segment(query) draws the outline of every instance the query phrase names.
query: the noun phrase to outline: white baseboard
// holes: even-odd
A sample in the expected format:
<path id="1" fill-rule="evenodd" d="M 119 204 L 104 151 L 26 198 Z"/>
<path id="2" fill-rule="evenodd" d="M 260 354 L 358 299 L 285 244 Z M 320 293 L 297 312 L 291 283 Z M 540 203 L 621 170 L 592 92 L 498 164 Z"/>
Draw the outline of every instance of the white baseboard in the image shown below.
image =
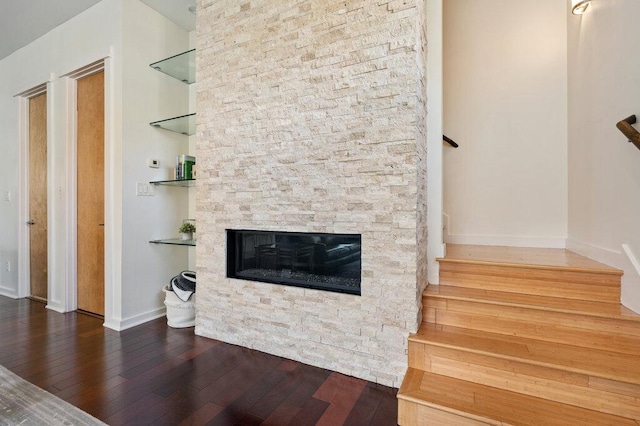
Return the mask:
<path id="1" fill-rule="evenodd" d="M 62 313 L 66 313 L 67 311 L 62 307 L 54 303 L 47 303 L 46 308 L 55 312 Z"/>
<path id="2" fill-rule="evenodd" d="M 118 331 L 122 331 L 150 321 L 164 316 L 166 315 L 166 309 L 164 306 L 161 308 L 155 309 L 135 316 L 120 320 L 112 320 L 106 321 L 102 326 Z"/>
<path id="3" fill-rule="evenodd" d="M 469 235 L 459 235 L 447 234 L 445 242 L 451 244 L 482 245 L 517 247 L 555 248 L 566 248 L 567 240 L 562 237 L 531 237 L 509 236 L 491 236 Z"/>
<path id="4" fill-rule="evenodd" d="M 640 276 L 640 262 L 637 257 L 633 252 L 631 248 L 628 244 L 622 244 L 622 247 L 623 251 L 631 263 L 635 270 L 638 276 Z"/>
<path id="5" fill-rule="evenodd" d="M 609 249 L 588 243 L 571 238 L 567 238 L 567 249 L 581 255 L 616 268 L 623 269 L 623 265 L 621 265 L 621 252 Z"/>
<path id="6" fill-rule="evenodd" d="M 16 289 L 2 285 L 0 285 L 0 295 L 14 299 L 16 299 L 20 298 L 18 294 Z"/>

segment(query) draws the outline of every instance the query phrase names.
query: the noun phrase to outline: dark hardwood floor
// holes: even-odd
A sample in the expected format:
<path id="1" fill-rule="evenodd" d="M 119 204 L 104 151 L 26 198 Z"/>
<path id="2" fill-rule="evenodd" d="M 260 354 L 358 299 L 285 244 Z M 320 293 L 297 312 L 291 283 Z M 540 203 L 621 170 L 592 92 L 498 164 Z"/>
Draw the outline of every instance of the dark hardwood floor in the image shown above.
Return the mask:
<path id="1" fill-rule="evenodd" d="M 0 363 L 18 375 L 82 409 L 110 425 L 143 425 L 147 424 L 186 425 L 395 425 L 397 416 L 396 390 L 319 368 L 256 351 L 196 336 L 192 328 L 174 329 L 167 326 L 164 318 L 121 332 L 104 328 L 100 319 L 77 313 L 58 314 L 44 308 L 44 304 L 26 299 L 14 300 L 0 296 Z"/>

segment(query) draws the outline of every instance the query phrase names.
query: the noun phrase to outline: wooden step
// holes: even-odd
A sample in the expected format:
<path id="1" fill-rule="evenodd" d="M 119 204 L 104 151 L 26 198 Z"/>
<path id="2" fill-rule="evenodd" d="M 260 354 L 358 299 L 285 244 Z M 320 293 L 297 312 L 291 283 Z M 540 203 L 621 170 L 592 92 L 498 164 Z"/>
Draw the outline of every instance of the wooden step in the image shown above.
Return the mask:
<path id="1" fill-rule="evenodd" d="M 409 368 L 398 394 L 399 404 L 398 421 L 399 425 L 506 425 L 556 426 L 591 425 L 604 425 L 639 426 L 635 420 L 616 415 L 612 415 L 570 405 L 453 378 Z"/>
<path id="2" fill-rule="evenodd" d="M 576 271 L 601 271 L 605 273 L 613 273 L 621 275 L 622 271 L 565 249 L 535 248 L 495 246 L 448 244 L 446 251 L 446 260 L 457 261 L 470 261 L 508 265 L 525 265 L 552 268 L 559 268 Z"/>
<path id="3" fill-rule="evenodd" d="M 592 349 L 538 340 L 477 331 L 468 329 L 430 324 L 423 324 L 418 333 L 409 336 L 409 366 L 423 369 L 422 365 L 413 363 L 422 346 L 451 348 L 472 353 L 487 355 L 502 359 L 523 362 L 539 366 L 560 369 L 565 371 L 638 385 L 638 394 L 640 398 L 640 360 L 639 356 L 614 353 L 604 350 Z M 418 350 L 415 354 L 412 350 L 412 344 Z"/>
<path id="4" fill-rule="evenodd" d="M 440 284 L 484 290 L 498 291 L 554 297 L 558 297 L 599 302 L 620 303 L 620 283 L 621 271 L 566 250 L 458 245 L 448 245 L 446 258 L 439 259 L 440 265 Z"/>
<path id="5" fill-rule="evenodd" d="M 593 348 L 600 348 L 622 353 L 640 355 L 640 316 L 623 307 L 607 303 L 588 302 L 537 296 L 525 296 L 519 294 L 471 289 L 441 285 L 428 287 L 423 294 L 423 322 L 460 327 L 532 338 Z"/>
<path id="6" fill-rule="evenodd" d="M 595 302 L 564 298 L 530 295 L 497 291 L 481 290 L 470 288 L 442 285 L 429 285 L 423 293 L 423 303 L 428 297 L 452 300 L 482 301 L 496 305 L 540 309 L 551 312 L 557 312 L 586 315 L 599 318 L 619 319 L 627 321 L 633 321 L 640 324 L 640 315 L 625 307 L 618 302 L 612 303 Z"/>
<path id="7" fill-rule="evenodd" d="M 631 418 L 640 418 L 640 370 L 638 366 L 638 357 L 575 347 L 527 339 L 517 338 L 429 324 L 423 324 L 419 332 L 409 337 L 409 367 L 529 395 L 582 407 Z"/>
<path id="8" fill-rule="evenodd" d="M 440 286 L 428 286 L 423 295 L 423 323 L 418 333 L 409 337 L 409 367 L 399 395 L 399 424 L 478 425 L 484 424 L 543 425 L 640 425 L 640 316 L 620 305 L 620 283 L 623 272 L 565 250 L 449 245 L 446 258 L 440 260 Z"/>

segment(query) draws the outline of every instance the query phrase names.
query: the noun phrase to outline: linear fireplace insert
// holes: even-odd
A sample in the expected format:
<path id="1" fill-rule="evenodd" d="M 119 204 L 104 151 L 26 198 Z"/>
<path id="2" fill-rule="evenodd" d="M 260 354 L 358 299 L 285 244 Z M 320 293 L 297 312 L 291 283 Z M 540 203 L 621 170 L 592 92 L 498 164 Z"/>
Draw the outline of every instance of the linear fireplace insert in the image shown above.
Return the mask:
<path id="1" fill-rule="evenodd" d="M 361 234 L 339 234 L 305 233 L 247 230 L 227 230 L 227 277 L 272 283 L 361 295 Z"/>

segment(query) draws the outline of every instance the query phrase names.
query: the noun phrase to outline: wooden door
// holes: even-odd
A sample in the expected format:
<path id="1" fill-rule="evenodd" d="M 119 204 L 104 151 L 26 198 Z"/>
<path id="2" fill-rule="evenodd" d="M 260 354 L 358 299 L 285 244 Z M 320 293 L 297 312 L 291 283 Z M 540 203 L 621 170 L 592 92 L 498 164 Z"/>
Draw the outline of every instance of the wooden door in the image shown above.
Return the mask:
<path id="1" fill-rule="evenodd" d="M 79 309 L 104 316 L 104 72 L 102 71 L 78 80 L 77 85 L 77 300 Z"/>
<path id="2" fill-rule="evenodd" d="M 47 238 L 47 95 L 44 93 L 29 99 L 29 208 L 30 274 L 30 296 L 36 299 L 47 300 L 47 289 L 48 271 L 47 250 L 48 245 Z"/>

